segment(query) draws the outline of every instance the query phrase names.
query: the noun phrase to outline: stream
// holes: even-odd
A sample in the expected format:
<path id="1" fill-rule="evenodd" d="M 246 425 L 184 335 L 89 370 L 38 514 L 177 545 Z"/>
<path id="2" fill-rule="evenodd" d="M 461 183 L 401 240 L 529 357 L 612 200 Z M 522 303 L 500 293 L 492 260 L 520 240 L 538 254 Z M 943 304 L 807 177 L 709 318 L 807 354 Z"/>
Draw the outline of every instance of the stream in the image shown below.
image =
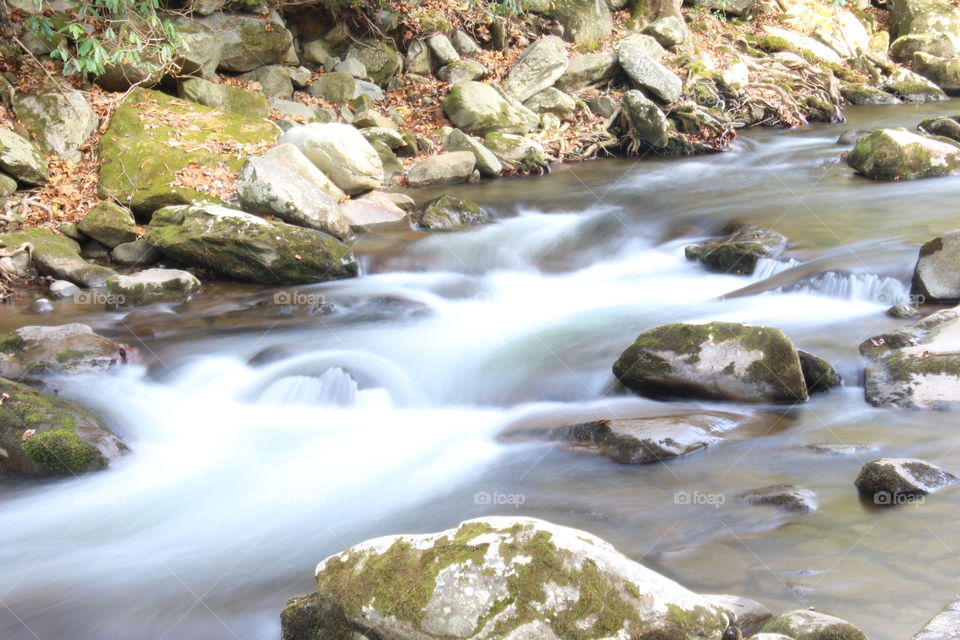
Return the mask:
<path id="1" fill-rule="evenodd" d="M 957 102 L 849 109 L 847 124 L 786 131 L 745 130 L 729 153 L 680 159 L 608 160 L 558 167 L 547 177 L 504 179 L 435 190 L 474 199 L 495 213 L 496 223 L 469 232 L 359 239 L 363 277 L 290 289 L 212 282 L 199 297 L 177 308 L 156 306 L 129 313 L 59 301 L 51 315 L 33 315 L 23 303 L 0 307 L 0 331 L 24 325 L 81 322 L 137 348 L 143 362 L 104 375 L 53 380 L 58 392 L 99 412 L 127 441 L 133 451 L 111 470 L 74 479 L 36 483 L 0 478 L 0 640 L 277 640 L 283 602 L 312 588 L 313 566 L 328 555 L 373 536 L 442 530 L 470 518 L 493 514 L 532 516 L 587 530 L 696 592 L 735 594 L 759 600 L 773 611 L 811 607 L 846 618 L 876 640 L 907 639 L 960 590 L 960 490 L 947 490 L 921 503 L 882 510 L 861 502 L 852 483 L 863 463 L 880 456 L 924 458 L 953 471 L 960 470 L 956 417 L 949 413 L 874 409 L 864 402 L 859 342 L 906 323 L 883 314 L 894 302 L 906 300 L 919 244 L 956 227 L 960 177 L 891 184 L 859 179 L 841 160 L 836 138 L 850 128 L 913 127 L 923 118 L 960 111 Z M 661 402 L 617 390 L 609 367 L 639 332 L 670 321 L 739 321 L 782 328 L 799 346 L 834 362 L 846 385 L 792 409 L 707 402 Z M 754 415 L 757 420 L 705 451 L 658 465 L 626 466 L 540 441 L 500 438 L 501 434 L 611 417 L 631 417 L 704 409 Z M 683 247 L 715 234 L 732 218 L 772 228 L 791 239 L 788 264 L 765 261 L 754 277 L 715 275 L 684 258 Z M 743 505 L 736 494 L 774 482 L 797 484 L 817 492 L 820 510 L 802 515 Z M 847 457 L 815 453 L 807 444 L 845 442 L 872 445 L 872 451 Z M 819 277 L 788 270 L 812 262 Z M 753 284 L 753 295 L 726 295 Z"/>

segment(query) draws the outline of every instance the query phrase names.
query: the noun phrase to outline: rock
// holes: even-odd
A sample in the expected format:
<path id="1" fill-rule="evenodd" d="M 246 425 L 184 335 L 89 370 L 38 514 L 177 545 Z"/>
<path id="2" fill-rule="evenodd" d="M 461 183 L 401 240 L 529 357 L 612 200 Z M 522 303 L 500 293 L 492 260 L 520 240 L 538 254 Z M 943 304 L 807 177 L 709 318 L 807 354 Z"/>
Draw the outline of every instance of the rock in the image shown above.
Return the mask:
<path id="1" fill-rule="evenodd" d="M 456 61 L 440 68 L 437 73 L 437 77 L 441 80 L 453 84 L 485 78 L 489 73 L 487 69 L 479 62 L 472 60 Z"/>
<path id="2" fill-rule="evenodd" d="M 101 159 L 99 195 L 105 199 L 114 199 L 128 206 L 137 214 L 146 216 L 156 209 L 168 205 L 184 204 L 198 200 L 218 201 L 214 194 L 184 186 L 176 180 L 176 173 L 193 166 L 237 172 L 242 166 L 245 147 L 273 143 L 281 131 L 274 125 L 260 118 L 250 118 L 184 102 L 158 92 L 135 88 L 118 107 L 100 143 L 99 154 Z"/>
<path id="3" fill-rule="evenodd" d="M 354 127 L 345 124 L 333 123 L 322 124 L 314 123 L 291 129 L 280 137 L 278 144 L 291 143 L 298 147 L 310 161 L 333 181 L 336 186 L 348 194 L 354 194 L 379 187 L 384 179 L 383 165 L 376 151 Z"/>
<path id="4" fill-rule="evenodd" d="M 865 398 L 873 406 L 920 409 L 960 407 L 960 356 L 953 345 L 960 335 L 960 319 L 956 308 L 935 313 L 917 322 L 890 333 L 875 336 L 861 343 L 860 351 L 869 361 L 865 371 Z"/>
<path id="5" fill-rule="evenodd" d="M 837 142 L 838 145 L 847 146 L 853 146 L 862 137 L 870 132 L 870 130 L 864 129 L 852 129 L 845 132 L 838 137 Z"/>
<path id="6" fill-rule="evenodd" d="M 302 43 L 302 58 L 305 63 L 322 66 L 328 72 L 332 71 L 339 60 L 334 53 L 334 49 L 323 39 L 315 39 L 306 41 Z"/>
<path id="7" fill-rule="evenodd" d="M 911 293 L 924 302 L 942 304 L 960 304 L 960 230 L 953 230 L 926 243 L 921 247 L 912 280 Z"/>
<path id="8" fill-rule="evenodd" d="M 733 423 L 729 414 L 700 413 L 696 414 L 644 418 L 603 420 L 569 426 L 566 438 L 590 445 L 603 455 L 620 464 L 646 464 L 682 456 L 705 448 L 722 440 L 722 432 L 730 428 Z"/>
<path id="9" fill-rule="evenodd" d="M 460 60 L 460 56 L 447 36 L 441 33 L 437 33 L 427 37 L 426 42 L 437 61 L 439 66 L 444 66 Z"/>
<path id="10" fill-rule="evenodd" d="M 444 148 L 449 151 L 469 151 L 474 155 L 475 167 L 484 177 L 496 177 L 500 175 L 503 169 L 502 165 L 495 155 L 477 139 L 467 135 L 458 129 L 453 129 L 446 139 Z"/>
<path id="11" fill-rule="evenodd" d="M 798 350 L 798 355 L 805 382 L 809 394 L 823 392 L 842 385 L 842 379 L 833 366 L 825 360 L 815 355 L 802 350 Z"/>
<path id="12" fill-rule="evenodd" d="M 847 83 L 843 85 L 840 90 L 842 97 L 850 103 L 856 105 L 876 105 L 899 104 L 900 100 L 896 96 L 864 84 Z"/>
<path id="13" fill-rule="evenodd" d="M 18 383 L 0 378 L 0 391 L 4 396 L 4 410 L 0 419 L 0 472 L 33 475 L 66 476 L 103 469 L 127 450 L 126 445 L 106 427 L 100 419 L 76 403 L 56 396 L 40 392 Z"/>
<path id="14" fill-rule="evenodd" d="M 363 79 L 368 77 L 366 68 L 362 62 L 353 57 L 349 57 L 336 65 L 333 69 L 334 72 L 346 73 L 356 79 Z"/>
<path id="15" fill-rule="evenodd" d="M 347 238 L 350 234 L 349 226 L 337 203 L 345 196 L 320 169 L 315 166 L 297 147 L 291 144 L 281 144 L 268 151 L 264 156 L 249 158 L 241 170 L 237 183 L 237 191 L 240 204 L 245 211 L 266 215 L 274 215 L 287 223 L 322 231 L 341 239 Z"/>
<path id="16" fill-rule="evenodd" d="M 960 629 L 960 598 L 956 598 L 946 605 L 941 612 L 932 618 L 918 633 L 913 636 L 912 640 L 956 640 L 957 636 L 957 630 Z"/>
<path id="17" fill-rule="evenodd" d="M 285 67 L 280 67 L 286 74 L 294 88 L 299 89 L 306 89 L 312 80 L 312 72 L 304 66 L 300 66 L 295 68 Z"/>
<path id="18" fill-rule="evenodd" d="M 475 168 L 475 158 L 473 153 L 469 151 L 444 152 L 416 163 L 408 172 L 408 182 L 411 187 L 438 185 L 464 182 L 468 180 Z"/>
<path id="19" fill-rule="evenodd" d="M 424 40 L 418 39 L 409 44 L 405 61 L 405 67 L 408 74 L 415 74 L 424 76 L 428 76 L 432 73 L 434 66 L 433 55 Z"/>
<path id="20" fill-rule="evenodd" d="M 878 447 L 871 445 L 867 445 L 856 443 L 817 443 L 808 445 L 807 448 L 817 453 L 838 456 L 858 456 L 875 451 Z"/>
<path id="21" fill-rule="evenodd" d="M 522 102 L 549 87 L 564 74 L 568 63 L 566 49 L 561 39 L 555 36 L 548 36 L 535 42 L 525 49 L 508 75 L 503 87 L 506 92 Z M 456 123 L 461 129 L 460 123 Z"/>
<path id="22" fill-rule="evenodd" d="M 943 100 L 947 98 L 945 92 L 936 85 L 922 76 L 907 69 L 899 67 L 884 82 L 883 89 L 908 102 L 915 102 L 919 103 Z"/>
<path id="23" fill-rule="evenodd" d="M 192 274 L 186 271 L 170 269 L 149 269 L 129 275 L 116 275 L 107 280 L 106 286 L 114 307 L 131 307 L 147 305 L 152 303 L 182 301 L 201 288 L 200 281 Z"/>
<path id="24" fill-rule="evenodd" d="M 357 96 L 356 79 L 350 74 L 343 71 L 335 71 L 321 76 L 315 79 L 309 88 L 311 95 L 321 98 L 334 104 L 345 104 Z"/>
<path id="25" fill-rule="evenodd" d="M 781 233 L 751 225 L 743 225 L 728 236 L 708 241 L 700 246 L 687 246 L 686 251 L 687 259 L 697 259 L 712 272 L 748 275 L 753 273 L 760 258 L 777 256 L 787 247 L 787 239 Z"/>
<path id="26" fill-rule="evenodd" d="M 947 33 L 923 33 L 925 34 L 907 35 L 897 38 L 890 46 L 891 56 L 897 61 L 903 63 L 912 63 L 914 53 L 921 52 L 944 58 L 953 58 L 960 54 L 960 49 L 956 38 Z"/>
<path id="27" fill-rule="evenodd" d="M 467 57 L 471 57 L 481 52 L 482 50 L 471 36 L 462 30 L 456 30 L 451 38 L 451 42 L 454 48 L 460 56 Z"/>
<path id="28" fill-rule="evenodd" d="M 311 107 L 301 103 L 288 100 L 276 99 L 271 102 L 271 108 L 278 110 L 285 116 L 297 121 L 302 124 L 308 124 L 314 122 L 324 123 L 333 122 L 337 119 L 336 113 L 329 109 Z"/>
<path id="29" fill-rule="evenodd" d="M 576 637 L 690 637 L 721 639 L 728 625 L 726 610 L 618 553 L 611 545 L 585 532 L 527 518 L 491 517 L 461 523 L 458 527 L 435 534 L 394 536 L 367 541 L 321 561 L 316 570 L 316 592 L 290 600 L 281 614 L 282 635 L 288 640 L 305 640 L 342 634 L 429 640 L 453 637 L 474 640 L 487 637 L 553 640 Z M 391 567 L 407 567 L 401 572 Z"/>
<path id="30" fill-rule="evenodd" d="M 642 92 L 635 90 L 624 93 L 622 105 L 633 133 L 639 141 L 643 142 L 655 149 L 665 148 L 669 144 L 670 124 L 665 115 L 656 104 L 647 98 Z"/>
<path id="31" fill-rule="evenodd" d="M 693 0 L 692 5 L 699 7 L 723 11 L 725 13 L 739 16 L 746 15 L 752 12 L 755 0 Z"/>
<path id="32" fill-rule="evenodd" d="M 960 116 L 928 119 L 923 121 L 918 125 L 919 131 L 933 135 L 949 138 L 960 143 Z"/>
<path id="33" fill-rule="evenodd" d="M 379 141 L 374 141 L 370 144 L 378 155 L 384 170 L 384 175 L 386 179 L 404 175 L 404 167 L 390 147 Z"/>
<path id="34" fill-rule="evenodd" d="M 44 298 L 39 298 L 31 303 L 29 306 L 29 310 L 34 313 L 43 314 L 47 314 L 52 312 L 54 308 L 50 301 Z"/>
<path id="35" fill-rule="evenodd" d="M 680 18 L 673 16 L 668 16 L 656 20 L 647 26 L 643 32 L 657 40 L 660 45 L 666 48 L 670 48 L 681 44 L 686 41 L 687 32 L 685 24 Z"/>
<path id="36" fill-rule="evenodd" d="M 140 239 L 130 242 L 121 244 L 116 246 L 111 253 L 112 260 L 120 264 L 143 266 L 154 264 L 160 260 L 162 255 L 155 247 L 145 240 Z"/>
<path id="37" fill-rule="evenodd" d="M 576 109 L 576 101 L 571 97 L 565 93 L 553 87 L 551 87 L 531 97 L 525 102 L 525 106 L 538 114 L 550 113 L 555 115 L 562 119 L 567 118 L 573 115 Z"/>
<path id="38" fill-rule="evenodd" d="M 371 80 L 381 87 L 386 85 L 388 81 L 402 69 L 402 59 L 399 54 L 386 43 L 373 40 L 355 41 L 348 48 L 346 57 L 353 57 L 363 63 Z"/>
<path id="39" fill-rule="evenodd" d="M 15 193 L 18 187 L 16 180 L 0 172 L 0 198 L 5 198 Z"/>
<path id="40" fill-rule="evenodd" d="M 137 239 L 138 233 L 135 221 L 130 210 L 110 202 L 100 202 L 92 208 L 80 222 L 78 228 L 85 235 L 112 249 L 120 244 L 131 242 Z"/>
<path id="41" fill-rule="evenodd" d="M 0 169 L 17 180 L 32 185 L 43 185 L 49 177 L 49 169 L 37 146 L 20 136 L 7 129 L 0 127 Z"/>
<path id="42" fill-rule="evenodd" d="M 590 100 L 588 104 L 591 112 L 604 118 L 611 118 L 619 108 L 619 104 L 609 97 L 605 95 L 599 95 Z"/>
<path id="43" fill-rule="evenodd" d="M 620 69 L 618 55 L 614 53 L 592 53 L 573 57 L 569 61 L 567 68 L 561 77 L 555 83 L 556 88 L 565 91 L 575 91 L 598 86 L 612 79 Z"/>
<path id="44" fill-rule="evenodd" d="M 834 616 L 814 611 L 804 610 L 795 610 L 777 615 L 767 622 L 761 629 L 762 633 L 783 634 L 795 640 L 867 640 L 866 634 L 844 620 Z"/>
<path id="45" fill-rule="evenodd" d="M 81 257 L 92 260 L 103 260 L 109 258 L 109 249 L 99 242 L 92 239 L 87 239 L 81 243 Z"/>
<path id="46" fill-rule="evenodd" d="M 294 84 L 289 70 L 285 67 L 277 65 L 265 65 L 239 77 L 244 80 L 260 84 L 264 95 L 269 99 L 282 98 L 290 98 L 294 91 Z M 259 95 L 254 93 L 250 95 Z"/>
<path id="47" fill-rule="evenodd" d="M 667 396 L 685 396 L 747 402 L 796 403 L 807 400 L 807 391 L 796 349 L 783 332 L 778 329 L 725 322 L 714 322 L 700 325 L 678 323 L 663 326 L 641 333 L 630 347 L 623 352 L 613 367 L 614 374 L 621 383 L 641 395 Z"/>
<path id="48" fill-rule="evenodd" d="M 36 137 L 39 147 L 49 155 L 54 155 L 71 162 L 79 162 L 80 158 L 79 148 L 98 127 L 99 118 L 80 92 L 67 87 L 38 94 L 21 94 L 16 96 L 14 103 L 14 110 L 18 118 Z"/>
<path id="49" fill-rule="evenodd" d="M 373 126 L 364 128 L 360 130 L 361 135 L 372 144 L 378 142 L 384 144 L 392 150 L 404 147 L 407 143 L 403 136 L 393 128 Z"/>
<path id="50" fill-rule="evenodd" d="M 517 135 L 497 133 L 490 133 L 485 137 L 484 145 L 503 163 L 531 170 L 543 166 L 545 163 L 542 157 L 544 150 L 542 146 L 535 141 Z"/>
<path id="51" fill-rule="evenodd" d="M 797 513 L 806 513 L 816 511 L 819 506 L 814 492 L 804 488 L 786 484 L 778 484 L 761 487 L 746 492 L 740 495 L 741 500 L 747 504 L 756 506 L 763 505 L 770 505 L 775 506 L 785 511 Z"/>
<path id="52" fill-rule="evenodd" d="M 425 229 L 432 231 L 450 231 L 459 230 L 489 222 L 488 214 L 480 207 L 471 201 L 453 196 L 447 194 L 431 200 L 424 204 L 423 212 L 417 218 L 418 224 Z"/>
<path id="53" fill-rule="evenodd" d="M 653 59 L 659 63 L 662 59 L 667 51 L 651 36 L 643 34 L 632 34 L 617 41 L 616 45 L 616 49 L 618 56 L 623 55 L 630 57 L 636 57 L 640 55 L 645 55 Z"/>
<path id="54" fill-rule="evenodd" d="M 341 207 L 342 214 L 352 230 L 358 233 L 407 230 L 411 227 L 412 222 L 407 212 L 387 197 L 378 196 L 370 197 L 365 196 L 359 199 L 347 201 Z"/>
<path id="55" fill-rule="evenodd" d="M 770 51 L 785 51 L 797 54 L 809 62 L 830 65 L 843 65 L 843 59 L 837 52 L 830 47 L 808 36 L 792 30 L 767 25 L 763 27 L 765 35 L 760 41 L 760 47 Z"/>
<path id="56" fill-rule="evenodd" d="M 578 50 L 586 52 L 597 49 L 600 45 L 612 32 L 613 24 L 611 12 L 604 0 L 556 0 L 552 3 L 553 9 L 552 14 L 564 28 L 563 35 L 564 39 L 575 44 Z"/>
<path id="57" fill-rule="evenodd" d="M 913 65 L 914 71 L 930 80 L 949 94 L 957 94 L 960 90 L 960 57 L 948 58 L 938 57 L 921 52 L 916 52 L 913 57 Z"/>
<path id="58" fill-rule="evenodd" d="M 208 79 L 216 78 L 216 70 L 220 62 L 223 48 L 223 44 L 218 35 L 209 28 L 192 20 L 183 19 L 173 21 L 177 28 L 180 37 L 186 46 L 180 49 L 180 56 L 175 63 L 180 70 L 180 74 L 184 76 L 196 76 Z"/>
<path id="59" fill-rule="evenodd" d="M 180 82 L 178 86 L 178 92 L 181 98 L 225 112 L 233 113 L 251 118 L 262 118 L 266 116 L 269 110 L 267 98 L 263 93 L 254 93 L 240 88 L 227 85 L 214 83 L 200 78 L 190 78 Z"/>
<path id="60" fill-rule="evenodd" d="M 56 326 L 24 326 L 8 334 L 0 340 L 0 371 L 5 378 L 18 378 L 59 374 L 83 374 L 101 372 L 126 361 L 124 349 L 120 344 L 97 334 L 86 324 L 67 324 Z"/>
<path id="61" fill-rule="evenodd" d="M 386 200 L 397 206 L 402 210 L 406 212 L 410 212 L 416 210 L 416 202 L 407 194 L 389 191 L 383 191 L 373 190 L 356 198 L 352 201 L 371 199 L 376 200 Z"/>
<path id="62" fill-rule="evenodd" d="M 855 481 L 856 486 L 861 495 L 871 498 L 875 505 L 890 505 L 903 503 L 899 496 L 917 496 L 931 494 L 958 481 L 957 476 L 924 460 L 908 458 L 882 458 L 865 463 Z"/>
<path id="63" fill-rule="evenodd" d="M 33 246 L 32 257 L 33 263 L 41 274 L 69 281 L 84 287 L 102 287 L 108 277 L 115 274 L 114 270 L 86 262 L 80 255 L 80 247 L 75 241 L 46 229 L 38 228 L 30 228 L 19 231 L 11 232 L 0 235 L 0 244 L 7 247 L 17 247 L 24 243 L 29 243 Z"/>
<path id="64" fill-rule="evenodd" d="M 514 106 L 490 85 L 474 81 L 468 81 L 453 85 L 443 103 L 443 110 L 456 127 L 467 133 L 483 135 L 492 132 L 524 134 L 531 130 L 531 125 L 524 113 Z"/>
<path id="65" fill-rule="evenodd" d="M 357 261 L 349 248 L 334 238 L 321 232 L 265 220 L 254 215 L 217 205 L 202 204 L 167 207 L 156 212 L 147 229 L 147 240 L 167 256 L 186 264 L 215 271 L 240 281 L 266 284 L 316 282 L 357 276 Z"/>
<path id="66" fill-rule="evenodd" d="M 704 595 L 710 601 L 731 613 L 733 623 L 741 630 L 743 637 L 750 637 L 755 640 L 754 633 L 768 620 L 773 616 L 763 604 L 748 598 L 729 595 Z"/>
<path id="67" fill-rule="evenodd" d="M 152 87 L 159 83 L 164 73 L 155 62 L 143 61 L 132 61 L 117 63 L 106 63 L 103 72 L 95 78 L 95 83 L 107 91 L 122 92 L 137 86 L 144 87 Z"/>
<path id="68" fill-rule="evenodd" d="M 70 282 L 63 280 L 54 280 L 49 286 L 50 297 L 54 299 L 59 299 L 72 298 L 81 291 L 79 287 Z"/>
<path id="69" fill-rule="evenodd" d="M 674 73 L 649 55 L 641 50 L 634 41 L 626 42 L 621 41 L 618 51 L 620 64 L 634 85 L 641 89 L 647 90 L 657 98 L 666 103 L 674 102 L 680 97 L 683 84 L 682 80 Z"/>
<path id="70" fill-rule="evenodd" d="M 372 109 L 365 109 L 354 114 L 353 125 L 357 129 L 372 127 L 380 127 L 392 129 L 396 129 L 396 124 L 389 118 Z"/>
<path id="71" fill-rule="evenodd" d="M 195 21 L 207 28 L 217 35 L 222 45 L 218 70 L 239 73 L 248 72 L 265 65 L 278 64 L 298 64 L 291 33 L 281 24 L 271 19 L 262 19 L 258 17 L 236 14 L 217 13 Z"/>
<path id="72" fill-rule="evenodd" d="M 865 177 L 876 180 L 895 180 L 928 178 L 960 174 L 960 144 L 950 143 L 944 140 L 927 137 L 901 129 L 878 129 L 859 139 L 856 145 L 846 158 L 847 164 Z"/>
<path id="73" fill-rule="evenodd" d="M 902 319 L 908 319 L 920 317 L 923 314 L 916 308 L 904 303 L 897 303 L 885 311 L 885 315 L 895 318 Z"/>
<path id="74" fill-rule="evenodd" d="M 960 12 L 954 7 L 947 3 L 943 3 L 938 0 L 893 0 L 890 7 L 892 20 L 891 31 L 892 35 L 899 37 L 910 34 L 933 33 L 950 33 L 960 38 Z"/>

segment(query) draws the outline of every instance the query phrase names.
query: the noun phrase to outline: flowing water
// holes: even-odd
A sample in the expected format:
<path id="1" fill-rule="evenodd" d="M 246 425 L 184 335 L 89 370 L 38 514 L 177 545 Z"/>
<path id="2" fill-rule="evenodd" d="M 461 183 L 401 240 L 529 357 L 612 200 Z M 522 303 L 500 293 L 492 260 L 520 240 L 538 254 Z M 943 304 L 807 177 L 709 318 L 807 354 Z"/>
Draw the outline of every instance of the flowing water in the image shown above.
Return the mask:
<path id="1" fill-rule="evenodd" d="M 848 618 L 877 640 L 907 638 L 960 589 L 960 536 L 955 525 L 960 492 L 947 490 L 918 505 L 881 510 L 860 502 L 852 482 L 862 462 L 881 455 L 921 457 L 960 470 L 955 415 L 871 409 L 863 400 L 859 342 L 901 324 L 882 312 L 905 296 L 918 244 L 955 226 L 960 177 L 887 185 L 857 178 L 840 160 L 836 137 L 850 127 L 914 126 L 921 118 L 959 110 L 956 104 L 851 109 L 848 125 L 744 133 L 730 153 L 686 159 L 612 160 L 560 167 L 549 177 L 508 179 L 447 189 L 485 204 L 498 222 L 467 233 L 360 241 L 364 277 L 294 290 L 215 284 L 188 304 L 121 313 L 59 301 L 52 316 L 34 316 L 18 305 L 4 308 L 0 328 L 79 320 L 137 347 L 144 362 L 103 376 L 56 380 L 58 391 L 99 411 L 128 441 L 134 451 L 108 472 L 39 484 L 0 479 L 0 639 L 276 639 L 285 599 L 311 589 L 313 565 L 327 555 L 371 536 L 437 530 L 486 514 L 525 514 L 588 530 L 696 591 L 752 596 L 775 610 L 811 606 Z M 780 327 L 800 346 L 830 359 L 845 377 L 845 386 L 793 409 L 647 400 L 614 389 L 610 365 L 640 331 L 668 321 L 743 321 Z M 756 415 L 754 426 L 735 430 L 721 445 L 666 464 L 624 466 L 535 440 L 497 438 L 504 430 L 529 431 L 600 417 L 629 417 L 704 408 Z M 790 262 L 764 262 L 753 277 L 713 275 L 683 258 L 683 246 L 715 233 L 732 218 L 772 227 L 791 238 Z M 738 492 L 783 481 L 815 490 L 821 509 L 805 516 L 742 505 Z M 866 443 L 874 449 L 857 457 L 815 454 L 807 444 Z"/>

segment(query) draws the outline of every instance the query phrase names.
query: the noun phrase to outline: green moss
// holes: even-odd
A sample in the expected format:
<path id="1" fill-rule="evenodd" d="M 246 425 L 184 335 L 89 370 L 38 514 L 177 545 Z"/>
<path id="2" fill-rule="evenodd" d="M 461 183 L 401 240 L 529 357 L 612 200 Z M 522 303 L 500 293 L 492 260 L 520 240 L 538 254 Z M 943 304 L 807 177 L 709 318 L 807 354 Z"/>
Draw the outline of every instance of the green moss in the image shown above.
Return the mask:
<path id="1" fill-rule="evenodd" d="M 98 453 L 95 447 L 84 442 L 71 430 L 65 428 L 38 433 L 31 436 L 23 443 L 23 450 L 38 469 L 46 473 L 55 474 L 67 474 L 80 472 L 86 470 L 89 465 L 96 460 Z"/>
<path id="2" fill-rule="evenodd" d="M 56 353 L 54 357 L 57 362 L 62 364 L 74 360 L 81 359 L 91 354 L 93 352 L 81 350 L 66 349 Z"/>
<path id="3" fill-rule="evenodd" d="M 13 354 L 15 355 L 21 353 L 26 346 L 26 342 L 21 338 L 19 334 L 15 332 L 11 332 L 0 341 L 0 353 L 7 354 Z"/>

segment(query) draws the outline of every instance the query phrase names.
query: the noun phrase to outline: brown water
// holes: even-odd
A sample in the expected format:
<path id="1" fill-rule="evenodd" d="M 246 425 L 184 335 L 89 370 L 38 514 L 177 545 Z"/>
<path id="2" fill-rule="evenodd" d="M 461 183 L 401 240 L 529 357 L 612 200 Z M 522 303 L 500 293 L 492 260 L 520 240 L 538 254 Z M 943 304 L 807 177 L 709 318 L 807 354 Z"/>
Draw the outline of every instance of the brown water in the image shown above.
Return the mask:
<path id="1" fill-rule="evenodd" d="M 697 591 L 752 596 L 775 610 L 810 606 L 845 617 L 879 640 L 908 638 L 957 591 L 960 577 L 959 490 L 946 490 L 919 504 L 883 510 L 861 503 L 852 484 L 861 464 L 878 456 L 921 457 L 960 471 L 954 414 L 875 410 L 864 403 L 858 343 L 900 324 L 882 312 L 905 293 L 919 243 L 955 227 L 960 178 L 882 185 L 858 178 L 840 161 L 835 139 L 846 127 L 913 126 L 922 118 L 959 110 L 956 103 L 851 110 L 848 125 L 745 133 L 731 153 L 690 159 L 610 160 L 557 168 L 550 177 L 501 180 L 447 189 L 483 203 L 499 217 L 498 223 L 469 233 L 359 242 L 366 274 L 360 279 L 297 289 L 302 301 L 333 305 L 295 308 L 275 302 L 281 290 L 219 283 L 183 307 L 142 309 L 131 315 L 60 301 L 51 316 L 35 316 L 19 304 L 0 309 L 0 330 L 33 323 L 83 322 L 137 346 L 146 364 L 105 376 L 57 381 L 61 392 L 99 410 L 129 440 L 134 452 L 113 470 L 80 479 L 34 485 L 0 480 L 0 639 L 277 638 L 279 611 L 287 597 L 310 590 L 312 568 L 323 556 L 374 535 L 443 529 L 471 517 L 492 513 L 532 516 L 587 530 Z M 845 376 L 846 386 L 792 410 L 707 403 L 659 403 L 611 392 L 610 364 L 639 331 L 673 320 L 741 320 L 781 327 L 801 346 L 830 359 Z M 708 450 L 667 464 L 630 467 L 537 442 L 500 442 L 496 436 L 509 426 L 556 425 L 602 416 L 629 416 L 694 408 L 757 414 L 757 425 Z M 683 259 L 683 245 L 715 232 L 733 217 L 774 228 L 790 237 L 792 259 L 821 262 L 837 274 L 796 287 L 722 301 L 717 298 L 780 270 L 771 263 L 756 278 L 710 275 Z M 735 496 L 752 487 L 785 482 L 815 490 L 821 508 L 804 516 L 742 505 Z M 873 452 L 848 457 L 816 454 L 806 445 L 823 442 L 872 444 Z"/>

